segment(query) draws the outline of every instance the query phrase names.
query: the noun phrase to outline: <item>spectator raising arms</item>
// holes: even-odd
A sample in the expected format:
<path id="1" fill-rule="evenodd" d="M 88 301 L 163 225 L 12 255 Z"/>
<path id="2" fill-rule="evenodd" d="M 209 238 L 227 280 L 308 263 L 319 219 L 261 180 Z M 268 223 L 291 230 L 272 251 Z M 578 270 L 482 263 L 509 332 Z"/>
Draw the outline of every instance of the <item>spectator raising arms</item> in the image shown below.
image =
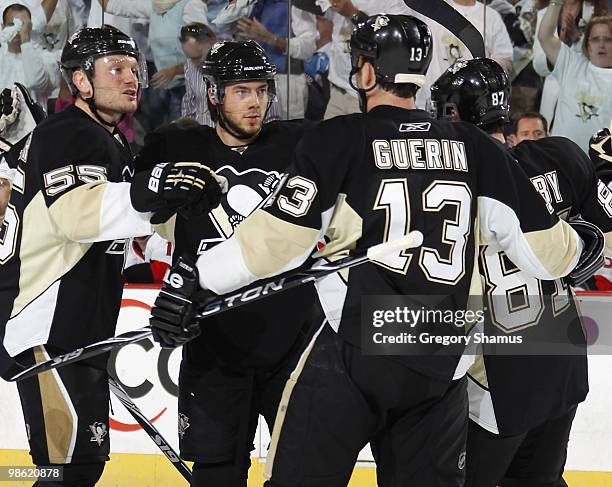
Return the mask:
<path id="1" fill-rule="evenodd" d="M 553 74 L 559 82 L 561 88 L 552 135 L 567 136 L 587 152 L 590 136 L 600 128 L 610 124 L 612 113 L 612 16 L 592 17 L 586 27 L 581 53 L 573 51 L 559 40 L 555 35 L 555 31 L 564 0 L 552 0 L 540 26 L 538 38 L 550 64 L 554 66 Z M 568 8 L 579 8 L 582 0 L 567 0 Z"/>
<path id="2" fill-rule="evenodd" d="M 20 83 L 28 89 L 35 101 L 45 106 L 48 98 L 54 88 L 59 85 L 60 76 L 55 57 L 37 46 L 31 41 L 32 27 L 32 21 L 31 12 L 24 2 L 15 1 L 7 6 L 2 12 L 2 29 L 4 40 L 0 49 L 0 89 L 12 87 L 14 82 Z"/>

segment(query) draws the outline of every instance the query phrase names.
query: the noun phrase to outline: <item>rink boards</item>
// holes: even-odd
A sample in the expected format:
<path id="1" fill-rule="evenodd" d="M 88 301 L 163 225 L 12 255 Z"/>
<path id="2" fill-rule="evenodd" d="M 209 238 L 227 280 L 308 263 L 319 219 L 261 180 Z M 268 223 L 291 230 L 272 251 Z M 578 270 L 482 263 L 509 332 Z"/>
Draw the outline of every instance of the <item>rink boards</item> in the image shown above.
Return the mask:
<path id="1" fill-rule="evenodd" d="M 579 296 L 582 313 L 589 318 L 588 325 L 596 337 L 589 360 L 590 392 L 586 402 L 579 407 L 571 435 L 566 470 L 570 471 L 566 477 L 572 486 L 612 486 L 612 381 L 610 374 L 612 363 L 612 296 L 594 293 Z M 173 445 L 178 445 L 176 401 L 178 368 L 181 350 L 162 350 L 147 340 L 124 348 L 111 358 L 111 365 L 135 402 Z M 140 428 L 119 402 L 115 400 L 110 420 L 112 459 L 105 472 L 101 486 L 152 486 L 185 485 L 151 440 Z M 29 463 L 26 435 L 15 386 L 0 380 L 0 465 L 24 465 Z M 121 333 L 145 325 L 150 307 L 157 293 L 155 288 L 130 286 L 125 289 L 117 332 Z M 270 434 L 262 420 L 256 438 L 255 460 L 251 472 L 249 486 L 261 485 L 261 473 Z M 359 467 L 354 474 L 351 487 L 372 487 L 374 480 L 373 464 L 370 451 L 366 448 L 359 456 Z M 0 485 L 31 485 L 31 483 L 9 482 Z"/>

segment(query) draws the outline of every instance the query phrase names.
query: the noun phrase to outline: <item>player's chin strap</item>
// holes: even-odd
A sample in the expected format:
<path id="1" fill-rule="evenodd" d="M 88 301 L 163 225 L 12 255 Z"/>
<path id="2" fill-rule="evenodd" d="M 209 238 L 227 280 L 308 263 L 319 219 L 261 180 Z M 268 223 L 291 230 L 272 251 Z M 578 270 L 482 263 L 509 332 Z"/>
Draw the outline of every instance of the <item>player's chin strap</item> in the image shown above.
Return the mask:
<path id="1" fill-rule="evenodd" d="M 232 130 L 226 122 L 219 105 L 217 105 L 217 110 L 218 122 L 220 126 L 234 137 L 240 140 L 246 140 L 250 139 L 254 137 L 254 135 L 240 134 Z M 269 101 L 266 109 L 263 116 L 264 122 L 270 109 L 272 102 L 273 101 Z M 257 135 L 261 132 L 262 128 L 261 127 L 257 134 Z"/>
<path id="2" fill-rule="evenodd" d="M 310 269 L 298 271 L 288 276 L 272 280 L 264 284 L 247 286 L 241 293 L 233 291 L 223 295 L 213 297 L 199 305 L 195 318 L 199 319 L 219 314 L 268 297 L 321 279 L 342 270 L 369 262 L 379 260 L 385 256 L 407 249 L 419 247 L 423 241 L 423 234 L 419 231 L 413 231 L 396 240 L 373 246 L 360 253 L 346 257 L 337 261 L 318 264 Z M 145 339 L 152 335 L 151 326 L 146 326 L 72 351 L 25 369 L 9 377 L 3 376 L 7 381 L 15 381 L 34 376 L 42 372 L 96 356 Z"/>
<path id="3" fill-rule="evenodd" d="M 125 118 L 125 114 L 123 114 L 117 122 L 109 122 L 104 119 L 99 113 L 95 104 L 94 98 L 95 96 L 95 91 L 91 97 L 84 100 L 86 102 L 97 121 L 104 126 L 105 126 L 114 130 Z"/>
<path id="4" fill-rule="evenodd" d="M 223 115 L 220 106 L 221 105 L 220 101 L 222 96 L 224 96 L 223 93 L 224 88 L 221 88 L 221 91 L 218 96 L 219 102 L 216 107 L 217 112 L 218 122 L 220 126 L 234 137 L 240 140 L 246 140 L 251 139 L 254 135 L 239 134 L 230 128 Z M 263 116 L 263 122 L 266 119 L 269 111 L 273 102 L 274 101 L 268 101 L 266 109 Z M 257 135 L 261 132 L 261 127 L 260 129 Z"/>
<path id="5" fill-rule="evenodd" d="M 83 100 L 86 102 L 97 121 L 103 125 L 114 130 L 118 125 L 122 123 L 126 116 L 126 114 L 122 114 L 117 122 L 109 122 L 105 120 L 100 114 L 95 104 L 95 88 L 93 78 L 87 69 L 85 72 L 92 88 L 92 97 Z M 137 97 L 139 96 L 140 90 L 140 85 L 138 86 Z"/>
<path id="6" fill-rule="evenodd" d="M 217 108 L 218 118 L 218 122 L 220 126 L 234 137 L 240 140 L 246 140 L 250 139 L 254 136 L 252 135 L 240 134 L 230 128 L 228 123 L 227 124 L 220 108 Z M 266 112 L 267 114 L 267 109 Z"/>

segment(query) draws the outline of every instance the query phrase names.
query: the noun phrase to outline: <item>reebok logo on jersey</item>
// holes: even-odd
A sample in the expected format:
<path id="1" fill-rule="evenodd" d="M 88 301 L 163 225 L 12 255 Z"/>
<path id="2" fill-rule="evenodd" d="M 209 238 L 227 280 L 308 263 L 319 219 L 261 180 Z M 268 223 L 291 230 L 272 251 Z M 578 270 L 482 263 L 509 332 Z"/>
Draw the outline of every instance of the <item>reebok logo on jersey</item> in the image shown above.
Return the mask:
<path id="1" fill-rule="evenodd" d="M 419 122 L 417 123 L 402 123 L 399 127 L 399 132 L 407 132 L 420 131 L 424 132 L 429 131 L 431 127 L 431 123 L 427 122 Z"/>

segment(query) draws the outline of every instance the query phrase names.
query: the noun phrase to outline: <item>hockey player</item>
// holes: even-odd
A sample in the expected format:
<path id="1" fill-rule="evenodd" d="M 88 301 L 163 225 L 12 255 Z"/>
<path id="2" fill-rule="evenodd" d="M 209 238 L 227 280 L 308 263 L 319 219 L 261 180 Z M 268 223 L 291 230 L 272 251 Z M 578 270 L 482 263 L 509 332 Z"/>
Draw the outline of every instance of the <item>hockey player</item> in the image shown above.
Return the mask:
<path id="1" fill-rule="evenodd" d="M 77 99 L 74 106 L 48 118 L 36 127 L 18 154 L 12 154 L 17 164 L 10 202 L 6 212 L 0 250 L 0 372 L 5 377 L 18 369 L 113 335 L 122 293 L 121 271 L 126 237 L 152 233 L 152 222 L 166 219 L 177 210 L 193 214 L 217 205 L 222 190 L 210 170 L 197 163 L 163 164 L 136 176 L 131 184 L 132 158 L 128 143 L 116 127 L 123 116 L 136 110 L 139 90 L 146 81 L 146 72 L 134 40 L 114 28 L 88 28 L 79 31 L 67 41 L 61 56 L 61 69 Z M 43 481 L 50 486 L 94 486 L 101 475 L 109 454 L 108 423 L 109 392 L 105 358 L 73 365 L 20 382 L 18 386 L 33 461 L 38 466 L 63 465 L 63 480 Z"/>
<path id="2" fill-rule="evenodd" d="M 263 304 L 257 304 L 201 322 L 202 336 L 184 346 L 179 378 L 179 440 L 181 457 L 194 462 L 191 486 L 220 487 L 245 486 L 258 418 L 262 413 L 271 429 L 286 378 L 283 369 L 293 347 L 299 346 L 307 312 L 314 300 L 314 290 L 309 286 Z M 230 237 L 243 220 L 273 192 L 290 161 L 291 155 L 304 130 L 304 121 L 262 122 L 275 96 L 275 67 L 255 41 L 227 42 L 214 44 L 203 65 L 203 72 L 208 90 L 208 103 L 215 127 L 173 124 L 148 136 L 142 154 L 135 163 L 144 167 L 161 160 L 202 160 L 228 181 L 229 188 L 220 205 L 208 215 L 187 220 L 178 216 L 167 223 L 165 236 L 175 242 L 175 256 L 188 254 L 194 257 Z M 163 332 L 156 332 L 157 339 L 164 347 L 181 344 Z"/>
<path id="3" fill-rule="evenodd" d="M 171 270 L 192 283 L 198 276 L 201 287 L 220 294 L 298 266 L 309 256 L 332 258 L 352 249 L 361 250 L 418 228 L 425 236 L 421 249 L 399 252 L 328 278 L 317 286 L 323 318 L 288 381 L 274 429 L 266 471 L 269 487 L 302 485 L 328 487 L 347 486 L 359 451 L 370 441 L 377 464 L 378 485 L 463 486 L 467 411 L 464 379 L 452 380 L 463 346 L 446 348 L 417 344 L 400 347 L 406 355 L 363 354 L 362 332 L 368 332 L 372 323 L 360 325 L 362 297 L 369 295 L 452 295 L 453 310 L 465 309 L 470 291 L 476 292 L 480 281 L 474 277 L 478 244 L 499 242 L 521 267 L 539 277 L 554 278 L 569 272 L 579 259 L 582 243 L 574 231 L 547 210 L 529 180 L 504 150 L 472 125 L 434 121 L 426 112 L 415 109 L 414 94 L 425 81 L 424 76 L 431 58 L 431 35 L 426 25 L 413 17 L 381 14 L 368 18 L 351 36 L 352 82 L 358 91 L 365 114 L 351 114 L 326 121 L 304 136 L 295 153 L 288 179 L 264 208 L 257 209 L 238 227 L 232 237 L 198 257 L 197 270 L 184 265 Z M 190 290 L 165 288 L 157 300 L 151 325 L 179 338 L 191 320 Z M 439 325 L 441 337 L 464 332 L 460 327 Z M 426 322 L 413 323 L 416 335 L 428 329 Z"/>
<path id="4" fill-rule="evenodd" d="M 486 323 L 506 334 L 519 334 L 523 340 L 545 339 L 540 348 L 542 355 L 503 355 L 484 352 L 469 371 L 468 391 L 470 402 L 470 418 L 468 435 L 466 487 L 565 486 L 562 476 L 571 426 L 578 404 L 585 399 L 588 389 L 587 364 L 584 338 L 573 294 L 564 280 L 539 280 L 518 269 L 520 265 L 496 242 L 481 247 L 479 258 L 489 313 Z M 565 219 L 579 216 L 598 225 L 606 234 L 607 239 L 612 238 L 612 205 L 598 193 L 598 182 L 589 159 L 575 143 L 563 137 L 549 137 L 540 140 L 523 141 L 510 151 L 545 201 L 549 211 Z M 509 121 L 510 82 L 502 67 L 490 59 L 480 58 L 468 61 L 459 61 L 445 72 L 431 88 L 432 100 L 439 119 L 463 120 L 479 127 L 501 144 L 505 143 L 502 126 Z M 565 343 L 578 345 L 573 355 L 567 346 L 562 356 L 555 356 L 545 347 Z M 518 289 L 521 294 L 523 302 L 516 302 Z"/>

